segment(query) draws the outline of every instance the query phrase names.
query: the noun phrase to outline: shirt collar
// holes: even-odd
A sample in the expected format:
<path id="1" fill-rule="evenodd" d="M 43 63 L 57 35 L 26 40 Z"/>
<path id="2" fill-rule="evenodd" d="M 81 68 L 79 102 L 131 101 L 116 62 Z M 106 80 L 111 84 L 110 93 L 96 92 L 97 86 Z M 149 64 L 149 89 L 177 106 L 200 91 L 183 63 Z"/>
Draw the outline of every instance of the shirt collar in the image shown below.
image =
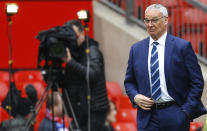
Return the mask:
<path id="1" fill-rule="evenodd" d="M 159 44 L 159 45 L 164 46 L 165 46 L 165 41 L 167 36 L 167 32 L 165 32 L 156 42 L 160 43 Z M 153 42 L 154 42 L 156 41 L 151 38 L 153 37 L 150 37 L 149 47 L 150 46 L 151 46 Z"/>

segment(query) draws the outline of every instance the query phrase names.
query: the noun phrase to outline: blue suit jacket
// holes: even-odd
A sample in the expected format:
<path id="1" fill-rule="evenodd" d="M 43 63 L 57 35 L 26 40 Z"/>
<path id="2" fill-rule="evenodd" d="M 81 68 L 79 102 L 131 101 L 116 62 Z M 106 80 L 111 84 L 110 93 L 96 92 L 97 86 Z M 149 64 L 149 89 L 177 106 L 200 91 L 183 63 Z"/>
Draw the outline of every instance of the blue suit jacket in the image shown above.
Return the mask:
<path id="1" fill-rule="evenodd" d="M 204 83 L 202 73 L 195 54 L 190 43 L 190 42 L 174 36 L 167 34 L 165 45 L 164 68 L 165 75 L 166 79 L 167 90 L 170 95 L 176 102 L 181 108 L 190 114 L 191 119 L 198 117 L 203 114 L 207 113 L 207 112 L 201 101 L 201 96 L 203 91 Z M 133 104 L 135 95 L 142 94 L 148 97 L 151 97 L 150 90 L 150 83 L 148 69 L 148 61 L 149 41 L 149 37 L 136 43 L 131 47 L 126 74 L 125 81 L 124 80 L 125 88 L 126 92 L 130 99 Z M 150 117 L 151 111 L 146 111 L 140 108 L 139 107 L 137 114 L 137 120 L 138 128 L 144 128 L 147 124 Z"/>

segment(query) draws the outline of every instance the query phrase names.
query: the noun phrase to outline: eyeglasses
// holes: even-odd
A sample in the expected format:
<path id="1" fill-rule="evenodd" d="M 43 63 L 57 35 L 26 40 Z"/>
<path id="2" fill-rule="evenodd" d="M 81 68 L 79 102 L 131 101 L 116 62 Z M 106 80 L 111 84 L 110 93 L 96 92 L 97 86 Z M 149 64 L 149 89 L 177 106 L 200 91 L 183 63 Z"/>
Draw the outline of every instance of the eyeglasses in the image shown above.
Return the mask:
<path id="1" fill-rule="evenodd" d="M 144 21 L 145 23 L 149 24 L 151 20 L 152 25 L 153 24 L 156 24 L 159 20 L 165 17 L 166 16 L 162 16 L 162 17 L 154 19 L 148 20 L 150 19 L 145 18 Z"/>

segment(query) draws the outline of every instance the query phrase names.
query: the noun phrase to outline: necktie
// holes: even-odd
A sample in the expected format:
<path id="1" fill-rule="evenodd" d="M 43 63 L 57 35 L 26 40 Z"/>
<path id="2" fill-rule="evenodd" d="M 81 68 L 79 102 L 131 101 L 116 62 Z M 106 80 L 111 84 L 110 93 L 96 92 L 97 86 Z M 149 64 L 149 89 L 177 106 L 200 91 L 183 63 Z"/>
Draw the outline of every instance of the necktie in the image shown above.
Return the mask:
<path id="1" fill-rule="evenodd" d="M 161 96 L 160 78 L 159 71 L 159 65 L 158 54 L 157 47 L 156 47 L 159 43 L 157 42 L 153 42 L 153 47 L 151 53 L 151 59 L 150 63 L 151 71 L 151 80 L 152 86 L 151 84 L 152 88 L 152 96 L 153 100 L 157 101 Z"/>

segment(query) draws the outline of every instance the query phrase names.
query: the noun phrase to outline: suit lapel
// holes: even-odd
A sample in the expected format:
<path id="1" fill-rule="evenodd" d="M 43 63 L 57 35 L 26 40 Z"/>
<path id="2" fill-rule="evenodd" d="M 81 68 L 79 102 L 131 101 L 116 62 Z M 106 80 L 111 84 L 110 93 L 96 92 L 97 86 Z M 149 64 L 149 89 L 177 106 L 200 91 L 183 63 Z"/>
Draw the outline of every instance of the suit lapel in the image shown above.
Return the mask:
<path id="1" fill-rule="evenodd" d="M 173 42 L 172 44 L 173 40 L 173 39 L 171 35 L 169 34 L 167 34 L 165 46 L 165 52 L 164 65 L 164 69 L 165 73 L 166 83 L 168 82 L 169 75 L 169 71 L 171 67 L 170 68 L 171 64 L 170 63 L 171 59 L 173 52 L 172 54 L 173 50 Z"/>
<path id="2" fill-rule="evenodd" d="M 149 47 L 149 38 L 145 40 L 147 41 L 145 43 L 147 44 L 144 44 L 143 55 L 142 54 L 143 58 L 143 62 L 144 66 L 142 67 L 146 68 L 143 70 L 145 71 L 144 74 L 145 72 L 146 84 L 147 88 L 145 88 L 146 90 L 146 96 L 150 97 L 151 96 L 150 85 L 149 75 L 148 66 L 148 61 Z"/>

